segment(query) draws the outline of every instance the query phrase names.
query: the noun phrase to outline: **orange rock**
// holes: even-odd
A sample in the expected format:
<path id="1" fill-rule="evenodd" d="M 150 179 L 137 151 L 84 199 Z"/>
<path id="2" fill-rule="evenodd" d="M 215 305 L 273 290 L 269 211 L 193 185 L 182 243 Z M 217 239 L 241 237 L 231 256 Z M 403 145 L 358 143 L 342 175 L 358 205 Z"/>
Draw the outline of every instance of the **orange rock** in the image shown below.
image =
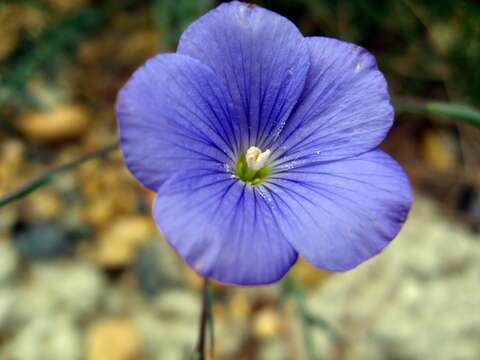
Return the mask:
<path id="1" fill-rule="evenodd" d="M 452 138 L 448 133 L 435 130 L 430 130 L 425 133 L 422 140 L 421 147 L 423 157 L 428 163 L 431 166 L 437 171 L 442 172 L 451 171 L 455 169 L 458 162 L 457 155 L 458 157 L 458 151 Z"/>
<path id="2" fill-rule="evenodd" d="M 25 113 L 18 121 L 18 128 L 26 137 L 35 142 L 48 143 L 54 143 L 74 139 L 79 137 L 85 133 L 90 122 L 90 116 L 85 108 L 75 105 L 60 105 L 46 111 L 40 111 Z"/>
<path id="3" fill-rule="evenodd" d="M 153 222 L 149 216 L 126 216 L 120 218 L 103 231 L 99 239 L 95 257 L 98 263 L 106 267 L 112 267 L 125 266 L 131 263 L 136 253 L 137 249 L 151 239 L 156 233 L 156 229 Z"/>
<path id="4" fill-rule="evenodd" d="M 263 310 L 256 314 L 253 320 L 253 330 L 256 337 L 261 340 L 267 340 L 279 335 L 281 328 L 281 324 L 280 315 L 272 309 L 268 308 Z"/>
<path id="5" fill-rule="evenodd" d="M 87 333 L 87 360 L 137 360 L 141 358 L 141 344 L 139 336 L 136 329 L 130 321 L 126 319 L 103 319 L 92 324 Z"/>

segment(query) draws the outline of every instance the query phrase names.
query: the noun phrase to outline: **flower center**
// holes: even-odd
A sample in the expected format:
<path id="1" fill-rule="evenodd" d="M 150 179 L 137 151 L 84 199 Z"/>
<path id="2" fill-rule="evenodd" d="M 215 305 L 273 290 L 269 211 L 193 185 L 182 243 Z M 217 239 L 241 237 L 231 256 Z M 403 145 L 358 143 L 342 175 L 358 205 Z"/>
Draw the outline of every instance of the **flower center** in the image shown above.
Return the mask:
<path id="1" fill-rule="evenodd" d="M 268 149 L 263 152 L 258 147 L 252 146 L 247 151 L 245 155 L 246 162 L 249 168 L 254 171 L 257 171 L 264 167 L 271 153 L 272 152 Z"/>
<path id="2" fill-rule="evenodd" d="M 272 152 L 268 149 L 263 152 L 259 147 L 252 146 L 245 152 L 247 153 L 241 155 L 236 165 L 236 175 L 243 181 L 252 185 L 256 185 L 262 182 L 269 175 L 269 170 L 266 164 Z"/>

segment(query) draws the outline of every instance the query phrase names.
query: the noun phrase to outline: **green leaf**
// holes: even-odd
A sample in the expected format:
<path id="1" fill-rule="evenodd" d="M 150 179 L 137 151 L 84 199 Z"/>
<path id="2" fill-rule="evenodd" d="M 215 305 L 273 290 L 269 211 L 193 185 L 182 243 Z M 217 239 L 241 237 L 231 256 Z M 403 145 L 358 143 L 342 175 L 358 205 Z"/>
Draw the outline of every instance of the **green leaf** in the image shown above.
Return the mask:
<path id="1" fill-rule="evenodd" d="M 462 104 L 437 101 L 421 101 L 413 100 L 409 101 L 399 100 L 394 100 L 393 102 L 397 112 L 404 112 L 423 113 L 435 115 L 439 115 L 443 117 L 450 118 L 460 121 L 478 126 L 480 126 L 480 110 L 468 105 Z"/>
<path id="2" fill-rule="evenodd" d="M 451 117 L 459 118 L 476 125 L 480 125 L 480 111 L 474 108 L 467 105 L 451 103 L 433 101 L 427 103 L 426 106 L 427 110 L 432 113 L 437 113 L 444 116 Z"/>

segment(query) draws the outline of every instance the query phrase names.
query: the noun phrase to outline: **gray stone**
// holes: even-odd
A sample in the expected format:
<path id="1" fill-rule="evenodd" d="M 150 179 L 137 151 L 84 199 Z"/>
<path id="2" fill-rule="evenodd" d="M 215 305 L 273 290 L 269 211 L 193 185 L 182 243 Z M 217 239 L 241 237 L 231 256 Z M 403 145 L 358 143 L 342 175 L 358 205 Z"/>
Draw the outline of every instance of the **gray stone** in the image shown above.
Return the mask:
<path id="1" fill-rule="evenodd" d="M 190 291 L 177 289 L 179 290 L 170 290 L 156 297 L 153 303 L 154 310 L 161 316 L 177 319 L 177 320 L 189 322 L 198 320 L 200 308 L 200 296 Z"/>
<path id="2" fill-rule="evenodd" d="M 151 304 L 144 304 L 139 307 L 132 317 L 135 324 L 140 333 L 142 340 L 144 353 L 146 359 L 156 359 L 160 358 L 177 359 L 183 359 L 188 357 L 195 345 L 198 330 L 197 327 L 200 305 L 200 298 L 190 291 L 173 290 L 159 294 Z"/>
<path id="3" fill-rule="evenodd" d="M 18 334 L 8 343 L 5 345 L 4 352 L 5 358 L 13 360 L 78 360 L 82 359 L 82 353 L 81 349 L 82 341 L 78 330 L 69 316 L 61 314 L 50 316 L 38 316 L 34 318 L 20 330 Z"/>
<path id="4" fill-rule="evenodd" d="M 101 273 L 91 264 L 79 262 L 73 262 L 57 261 L 59 262 L 39 263 L 34 265 L 32 271 L 32 280 L 35 285 L 49 293 L 52 298 L 56 303 L 57 309 L 64 310 L 76 318 L 81 319 L 91 316 L 98 308 L 103 292 L 105 281 Z"/>
<path id="5" fill-rule="evenodd" d="M 17 294 L 17 290 L 13 288 L 0 288 L 0 333 L 8 333 L 12 331 L 15 327 L 15 323 L 14 312 L 16 304 L 19 299 Z"/>
<path id="6" fill-rule="evenodd" d="M 103 296 L 102 306 L 101 311 L 102 311 L 108 314 L 123 314 L 127 312 L 130 305 L 128 301 L 134 294 L 129 293 L 122 288 L 117 286 L 108 285 L 104 290 L 105 294 Z"/>
<path id="7" fill-rule="evenodd" d="M 19 259 L 18 255 L 15 250 L 11 245 L 9 241 L 0 239 L 0 286 L 1 286 L 12 281 L 17 269 L 18 265 Z"/>
<path id="8" fill-rule="evenodd" d="M 15 228 L 12 239 L 18 252 L 29 259 L 48 259 L 69 253 L 73 250 L 75 241 L 68 233 L 67 231 L 60 223 L 52 221 L 41 221 L 41 222 L 29 224 L 24 224 Z"/>
<path id="9" fill-rule="evenodd" d="M 288 347 L 286 342 L 280 339 L 276 339 L 261 344 L 259 351 L 258 360 L 271 360 L 273 359 L 278 360 L 287 360 L 291 359 L 290 350 Z"/>
<path id="10" fill-rule="evenodd" d="M 17 288 L 17 300 L 11 315 L 15 329 L 39 316 L 46 316 L 60 312 L 69 313 L 75 320 L 88 320 L 98 309 L 103 294 L 104 280 L 100 272 L 87 263 L 59 261 L 58 262 L 38 263 L 32 265 L 30 277 L 27 282 Z"/>
<path id="11" fill-rule="evenodd" d="M 46 289 L 35 284 L 26 284 L 28 285 L 18 287 L 16 293 L 16 302 L 11 314 L 12 324 L 13 328 L 17 329 L 25 325 L 37 316 L 44 316 L 55 313 L 57 306 L 57 302 L 55 298 L 51 296 L 51 292 Z"/>
<path id="12" fill-rule="evenodd" d="M 146 243 L 137 253 L 133 267 L 133 272 L 141 289 L 149 295 L 153 296 L 157 294 L 163 289 L 174 286 L 182 286 L 184 280 L 182 271 L 179 271 L 182 265 L 178 257 L 164 239 L 156 239 Z"/>
<path id="13" fill-rule="evenodd" d="M 144 311 L 134 314 L 133 320 L 140 334 L 142 341 L 142 348 L 146 359 L 168 358 L 169 359 L 184 359 L 194 348 L 198 330 L 195 322 L 190 322 L 180 321 L 166 317 L 153 317 L 151 312 Z M 161 357 L 166 354 L 175 354 L 170 357 Z"/>

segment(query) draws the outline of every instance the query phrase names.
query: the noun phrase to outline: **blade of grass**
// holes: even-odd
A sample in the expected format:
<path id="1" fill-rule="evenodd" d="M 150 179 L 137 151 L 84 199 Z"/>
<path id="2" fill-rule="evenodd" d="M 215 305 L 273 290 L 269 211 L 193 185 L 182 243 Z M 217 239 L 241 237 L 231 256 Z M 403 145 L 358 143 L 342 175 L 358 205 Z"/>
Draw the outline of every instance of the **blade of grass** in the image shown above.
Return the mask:
<path id="1" fill-rule="evenodd" d="M 312 335 L 311 327 L 315 327 L 324 331 L 330 337 L 332 341 L 338 344 L 343 343 L 343 339 L 329 323 L 323 319 L 311 313 L 307 308 L 305 291 L 301 285 L 291 277 L 287 277 L 284 281 L 283 293 L 292 297 L 296 303 L 298 316 L 301 323 L 303 340 L 308 359 L 313 360 L 321 360 L 322 356 L 315 351 L 313 333 Z"/>
<path id="2" fill-rule="evenodd" d="M 90 160 L 105 156 L 118 148 L 117 142 L 103 147 L 91 153 L 82 156 L 70 162 L 53 168 L 42 175 L 29 181 L 18 189 L 11 192 L 0 198 L 0 208 L 23 198 L 38 189 L 48 184 L 60 174 L 68 171 Z"/>
<path id="3" fill-rule="evenodd" d="M 284 288 L 287 294 L 292 296 L 296 302 L 298 314 L 302 331 L 302 335 L 305 349 L 308 360 L 321 360 L 321 356 L 315 352 L 314 342 L 313 335 L 310 328 L 310 322 L 307 320 L 308 314 L 306 307 L 305 295 L 302 288 L 296 283 L 297 282 L 290 277 L 284 280 Z"/>

